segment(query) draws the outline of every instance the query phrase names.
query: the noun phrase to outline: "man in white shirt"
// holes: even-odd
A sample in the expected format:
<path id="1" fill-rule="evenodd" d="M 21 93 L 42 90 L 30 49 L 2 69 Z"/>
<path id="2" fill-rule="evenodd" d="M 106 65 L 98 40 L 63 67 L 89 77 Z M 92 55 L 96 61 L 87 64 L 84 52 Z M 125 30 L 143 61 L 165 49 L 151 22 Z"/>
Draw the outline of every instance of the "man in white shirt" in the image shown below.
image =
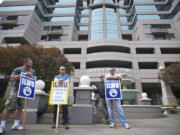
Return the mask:
<path id="1" fill-rule="evenodd" d="M 130 127 L 127 121 L 123 110 L 121 104 L 121 100 L 119 99 L 114 99 L 114 104 L 115 102 L 117 116 L 118 118 L 126 129 L 130 129 Z M 112 129 L 114 126 L 114 119 L 113 108 L 113 104 L 112 100 L 106 99 L 107 106 L 108 110 L 109 117 L 111 125 L 110 126 Z M 106 80 L 121 80 L 121 76 L 119 74 L 115 74 L 115 68 L 110 68 L 109 70 L 109 74 L 105 76 Z"/>

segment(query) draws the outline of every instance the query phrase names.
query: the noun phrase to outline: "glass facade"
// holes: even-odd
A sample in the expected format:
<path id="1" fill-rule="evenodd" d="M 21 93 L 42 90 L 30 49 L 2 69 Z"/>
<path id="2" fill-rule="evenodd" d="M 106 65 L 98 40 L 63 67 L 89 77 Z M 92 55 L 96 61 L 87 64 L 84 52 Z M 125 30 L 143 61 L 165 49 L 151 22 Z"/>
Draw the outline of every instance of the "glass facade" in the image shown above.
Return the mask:
<path id="1" fill-rule="evenodd" d="M 81 26 L 80 25 L 79 30 L 88 30 L 88 26 Z"/>
<path id="2" fill-rule="evenodd" d="M 170 11 L 170 8 L 171 10 L 173 0 L 168 0 L 166 4 L 165 3 L 159 4 L 152 4 L 153 1 L 153 3 L 160 2 L 164 2 L 167 0 L 135 0 L 130 2 L 130 1 L 119 0 L 119 4 L 120 6 L 129 5 L 129 7 L 121 7 L 119 8 L 120 18 L 120 22 L 124 23 L 120 26 L 121 28 L 121 30 L 133 30 L 135 26 L 137 21 L 140 20 L 152 20 L 169 19 L 173 19 L 173 18 L 177 13 L 180 9 L 180 2 L 178 3 L 172 12 L 173 13 L 167 14 L 157 14 L 158 11 Z M 153 12 L 151 15 L 150 12 Z M 141 5 L 140 3 L 141 1 Z"/>
<path id="3" fill-rule="evenodd" d="M 59 13 L 75 13 L 75 7 L 67 7 L 65 8 L 55 8 L 53 12 L 54 14 Z"/>
<path id="4" fill-rule="evenodd" d="M 76 0 L 61 0 L 55 3 L 56 5 L 69 4 L 76 4 Z"/>
<path id="5" fill-rule="evenodd" d="M 94 4 L 100 3 L 104 1 L 105 0 L 94 0 L 93 3 Z"/>
<path id="6" fill-rule="evenodd" d="M 119 31 L 118 27 L 117 16 L 115 10 L 116 9 L 110 8 L 106 8 L 106 27 L 107 39 L 118 39 L 119 37 Z"/>
<path id="7" fill-rule="evenodd" d="M 87 17 L 81 17 L 80 19 L 80 23 L 88 23 L 89 22 L 89 18 Z"/>
<path id="8" fill-rule="evenodd" d="M 82 11 L 81 9 L 81 14 L 89 14 L 89 9 L 83 9 Z"/>
<path id="9" fill-rule="evenodd" d="M 72 16 L 68 17 L 52 17 L 51 21 L 54 21 L 52 22 L 57 21 L 74 21 L 74 17 Z"/>
<path id="10" fill-rule="evenodd" d="M 137 2 L 163 2 L 167 0 L 147 0 L 149 1 L 145 0 L 134 0 L 135 4 Z"/>
<path id="11" fill-rule="evenodd" d="M 133 38 L 138 39 L 142 39 L 134 36 L 133 37 L 133 33 L 136 29 L 136 23 L 140 20 L 144 21 L 145 20 L 154 20 L 154 23 L 157 19 L 157 22 L 162 19 L 173 19 L 175 15 L 179 12 L 180 8 L 180 2 L 174 2 L 174 0 L 113 0 L 91 0 L 93 1 L 85 0 L 80 1 L 78 0 L 38 0 L 36 5 L 30 4 L 32 5 L 12 6 L 12 5 L 4 7 L 0 7 L 0 12 L 11 11 L 20 11 L 33 10 L 39 17 L 42 22 L 68 22 L 66 25 L 73 23 L 72 26 L 68 26 L 68 28 L 61 26 L 55 26 L 47 27 L 44 29 L 53 31 L 54 30 L 68 30 L 71 28 L 74 30 L 69 30 L 74 32 L 83 31 L 83 32 L 77 36 L 82 35 L 81 39 L 86 38 L 91 40 L 102 39 L 120 39 L 120 37 L 125 39 L 129 39 L 134 40 Z M 159 29 L 174 29 L 168 24 L 161 25 L 155 24 L 153 25 L 144 23 L 142 26 L 143 30 L 146 30 L 154 28 Z M 29 15 L 16 15 L 16 18 L 13 20 L 23 20 L 22 22 L 28 19 Z M 146 36 L 142 36 L 145 37 L 148 39 L 159 39 L 159 37 L 154 37 L 153 32 L 146 32 Z M 173 39 L 173 37 L 171 34 L 163 37 L 169 37 Z M 4 0 L 7 1 L 24 1 L 22 0 Z M 13 18 L 13 15 L 9 15 L 8 19 L 12 18 Z M 3 16 L 0 19 L 0 20 L 5 19 Z M 89 4 L 93 4 L 90 7 Z M 76 41 L 79 37 L 77 39 L 72 39 Z M 19 26 L 20 28 L 24 26 Z M 162 13 L 165 11 L 165 14 Z M 72 37 L 76 38 L 76 36 Z"/>
<path id="12" fill-rule="evenodd" d="M 13 1 L 24 1 L 22 0 L 3 0 L 4 2 Z"/>
<path id="13" fill-rule="evenodd" d="M 4 7 L 0 7 L 0 11 L 2 12 L 3 11 L 19 11 L 30 10 L 34 10 L 35 9 L 35 5 L 31 5 L 27 6 L 12 6 Z"/>
<path id="14" fill-rule="evenodd" d="M 103 9 L 101 8 L 96 8 L 98 9 L 94 9 L 92 12 L 92 16 L 91 31 L 91 40 L 99 39 L 103 39 L 104 37 L 103 22 Z"/>

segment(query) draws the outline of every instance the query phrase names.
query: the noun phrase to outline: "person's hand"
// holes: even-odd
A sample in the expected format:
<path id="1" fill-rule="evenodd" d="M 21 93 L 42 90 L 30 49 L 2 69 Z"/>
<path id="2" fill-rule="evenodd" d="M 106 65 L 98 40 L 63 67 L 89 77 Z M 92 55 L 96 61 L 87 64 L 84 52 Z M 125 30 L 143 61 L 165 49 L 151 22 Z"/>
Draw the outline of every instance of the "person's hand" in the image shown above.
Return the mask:
<path id="1" fill-rule="evenodd" d="M 32 73 L 30 72 L 28 72 L 26 73 L 28 77 L 32 77 Z"/>
<path id="2" fill-rule="evenodd" d="M 97 90 L 97 87 L 94 85 L 92 85 L 92 88 L 96 90 Z"/>
<path id="3" fill-rule="evenodd" d="M 64 80 L 65 79 L 60 79 L 59 81 L 61 84 Z"/>

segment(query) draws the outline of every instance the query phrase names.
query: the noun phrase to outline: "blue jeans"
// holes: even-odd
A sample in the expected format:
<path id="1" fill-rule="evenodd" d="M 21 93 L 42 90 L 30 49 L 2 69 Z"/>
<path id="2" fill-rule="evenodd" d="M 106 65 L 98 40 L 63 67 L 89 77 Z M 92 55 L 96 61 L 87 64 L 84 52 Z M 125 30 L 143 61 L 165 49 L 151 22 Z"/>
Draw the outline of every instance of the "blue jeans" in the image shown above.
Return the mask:
<path id="1" fill-rule="evenodd" d="M 121 105 L 121 100 L 117 99 L 114 100 L 114 101 L 116 109 L 116 113 L 118 118 L 124 126 L 128 124 L 128 123 L 125 116 L 124 112 Z M 109 118 L 112 125 L 114 122 L 113 106 L 113 104 L 112 100 L 106 100 L 108 110 Z"/>
<path id="2" fill-rule="evenodd" d="M 63 125 L 68 124 L 68 105 L 62 105 L 62 121 Z M 54 108 L 53 119 L 53 123 L 56 124 L 57 110 L 57 105 L 55 105 Z"/>

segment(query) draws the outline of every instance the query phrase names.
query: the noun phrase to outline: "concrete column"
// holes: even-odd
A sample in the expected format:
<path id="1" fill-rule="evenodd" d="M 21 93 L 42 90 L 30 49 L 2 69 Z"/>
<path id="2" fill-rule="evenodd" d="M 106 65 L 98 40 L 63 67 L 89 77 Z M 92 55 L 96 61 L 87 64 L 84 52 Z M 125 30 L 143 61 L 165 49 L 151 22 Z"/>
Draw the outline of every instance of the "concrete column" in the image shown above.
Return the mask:
<path id="1" fill-rule="evenodd" d="M 140 92 L 141 93 L 137 94 L 136 99 L 136 104 L 141 104 L 140 99 L 141 99 L 142 91 L 143 93 L 141 81 L 140 79 L 136 79 L 135 81 L 135 85 L 136 89 L 140 91 Z"/>
<path id="2" fill-rule="evenodd" d="M 72 75 L 71 77 L 71 83 L 69 85 L 69 104 L 73 104 L 74 102 L 74 89 L 73 91 L 74 79 Z"/>
<path id="3" fill-rule="evenodd" d="M 87 47 L 84 45 L 83 44 L 81 48 L 82 50 L 81 55 L 81 59 L 80 64 L 81 62 L 80 69 L 80 76 L 83 76 L 81 75 L 86 74 L 86 68 L 87 54 Z"/>
<path id="4" fill-rule="evenodd" d="M 117 17 L 117 21 L 119 33 L 120 40 L 121 38 L 122 40 L 121 33 L 120 20 L 120 18 L 119 7 L 116 8 Z M 117 0 L 116 0 L 116 4 L 117 2 Z"/>
<path id="5" fill-rule="evenodd" d="M 89 11 L 89 26 L 88 24 L 89 28 L 88 35 L 88 40 L 91 40 L 91 30 L 92 18 L 92 8 L 90 8 Z"/>
<path id="6" fill-rule="evenodd" d="M 161 80 L 162 94 L 162 99 L 163 105 L 172 105 L 177 104 L 177 102 L 175 96 L 173 94 L 170 86 L 165 84 L 166 83 L 162 80 Z"/>

